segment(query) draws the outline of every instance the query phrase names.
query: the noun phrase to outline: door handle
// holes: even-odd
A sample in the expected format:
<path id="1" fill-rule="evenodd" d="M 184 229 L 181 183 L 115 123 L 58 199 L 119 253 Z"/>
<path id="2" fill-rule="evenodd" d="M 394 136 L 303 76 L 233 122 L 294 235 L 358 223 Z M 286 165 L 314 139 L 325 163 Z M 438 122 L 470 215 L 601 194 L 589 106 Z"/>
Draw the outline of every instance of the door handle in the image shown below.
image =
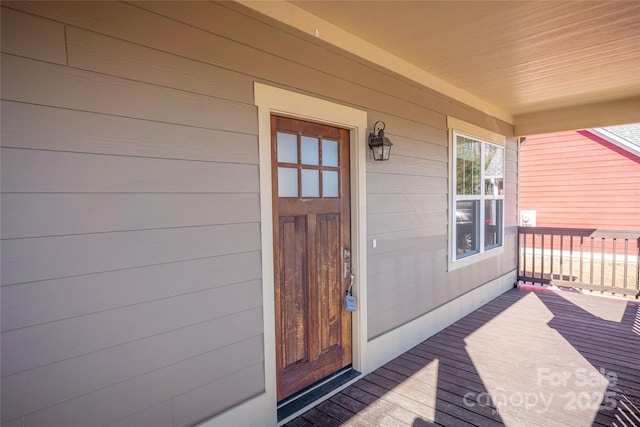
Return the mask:
<path id="1" fill-rule="evenodd" d="M 343 272 L 344 278 L 348 278 L 351 273 L 351 251 L 347 249 L 343 249 Z"/>
<path id="2" fill-rule="evenodd" d="M 346 292 L 347 295 L 352 295 L 352 288 L 354 283 L 355 277 L 353 274 L 349 274 L 350 279 L 350 283 L 348 288 Z"/>

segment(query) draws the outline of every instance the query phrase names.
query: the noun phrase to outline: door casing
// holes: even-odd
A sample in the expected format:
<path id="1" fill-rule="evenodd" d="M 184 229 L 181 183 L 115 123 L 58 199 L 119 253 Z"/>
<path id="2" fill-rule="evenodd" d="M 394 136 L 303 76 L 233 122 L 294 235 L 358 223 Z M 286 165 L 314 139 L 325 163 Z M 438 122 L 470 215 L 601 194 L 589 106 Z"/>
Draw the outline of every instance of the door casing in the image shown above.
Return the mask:
<path id="1" fill-rule="evenodd" d="M 270 116 L 274 114 L 331 125 L 348 129 L 350 138 L 351 209 L 352 227 L 351 231 L 352 253 L 352 267 L 355 274 L 354 294 L 358 301 L 358 308 L 352 319 L 352 330 L 353 368 L 363 373 L 369 372 L 366 354 L 367 340 L 366 318 L 367 314 L 366 258 L 367 248 L 366 219 L 366 162 L 369 149 L 366 143 L 367 127 L 367 113 L 362 110 L 256 82 L 254 86 L 254 102 L 258 109 L 258 119 L 260 167 L 260 196 L 264 334 L 265 350 L 265 393 L 255 399 L 255 407 L 265 410 L 262 415 L 271 413 L 276 418 L 276 405 L 275 316 L 274 303 L 273 230 L 271 168 L 271 135 Z"/>

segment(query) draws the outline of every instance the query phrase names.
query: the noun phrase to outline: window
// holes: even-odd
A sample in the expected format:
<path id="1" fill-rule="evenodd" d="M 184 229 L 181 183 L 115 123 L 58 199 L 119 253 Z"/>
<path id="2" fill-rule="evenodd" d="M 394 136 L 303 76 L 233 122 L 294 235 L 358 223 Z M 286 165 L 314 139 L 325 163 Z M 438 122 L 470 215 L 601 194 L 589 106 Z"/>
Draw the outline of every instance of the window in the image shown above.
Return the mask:
<path id="1" fill-rule="evenodd" d="M 337 140 L 313 137 L 278 131 L 276 137 L 278 197 L 295 198 L 326 198 L 339 198 L 339 144 Z M 323 127 L 317 125 L 316 130 Z"/>
<path id="2" fill-rule="evenodd" d="M 503 245 L 504 187 L 504 147 L 487 142 L 477 138 L 454 131 L 453 136 L 453 178 L 454 182 L 453 189 L 454 194 L 452 210 L 454 214 L 452 219 L 453 227 L 453 259 L 458 260 L 489 251 Z"/>

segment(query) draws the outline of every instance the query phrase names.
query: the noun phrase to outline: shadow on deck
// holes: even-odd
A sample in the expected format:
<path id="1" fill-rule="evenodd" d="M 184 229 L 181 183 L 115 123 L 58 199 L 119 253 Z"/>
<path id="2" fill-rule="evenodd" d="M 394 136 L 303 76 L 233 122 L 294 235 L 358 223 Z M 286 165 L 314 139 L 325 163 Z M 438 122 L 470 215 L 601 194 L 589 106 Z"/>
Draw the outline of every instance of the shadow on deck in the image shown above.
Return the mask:
<path id="1" fill-rule="evenodd" d="M 288 423 L 289 427 L 308 426 L 462 426 L 640 426 L 640 303 L 633 301 L 598 297 L 574 293 L 535 289 L 514 289 L 504 294 L 378 369 L 336 395 Z"/>

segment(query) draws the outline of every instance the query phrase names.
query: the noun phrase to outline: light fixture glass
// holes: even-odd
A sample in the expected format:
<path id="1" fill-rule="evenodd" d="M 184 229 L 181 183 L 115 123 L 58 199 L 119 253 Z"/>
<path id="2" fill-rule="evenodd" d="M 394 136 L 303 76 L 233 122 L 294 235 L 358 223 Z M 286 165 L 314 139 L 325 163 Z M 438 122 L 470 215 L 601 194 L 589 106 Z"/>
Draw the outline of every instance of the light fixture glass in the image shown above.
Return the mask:
<path id="1" fill-rule="evenodd" d="M 373 132 L 369 134 L 368 140 L 368 144 L 372 152 L 374 160 L 379 161 L 384 161 L 389 160 L 391 147 L 393 145 L 389 139 L 384 136 L 385 123 L 381 121 L 377 121 L 374 125 Z M 377 127 L 378 129 L 377 136 L 375 133 Z M 381 127 L 377 126 L 381 123 Z"/>

